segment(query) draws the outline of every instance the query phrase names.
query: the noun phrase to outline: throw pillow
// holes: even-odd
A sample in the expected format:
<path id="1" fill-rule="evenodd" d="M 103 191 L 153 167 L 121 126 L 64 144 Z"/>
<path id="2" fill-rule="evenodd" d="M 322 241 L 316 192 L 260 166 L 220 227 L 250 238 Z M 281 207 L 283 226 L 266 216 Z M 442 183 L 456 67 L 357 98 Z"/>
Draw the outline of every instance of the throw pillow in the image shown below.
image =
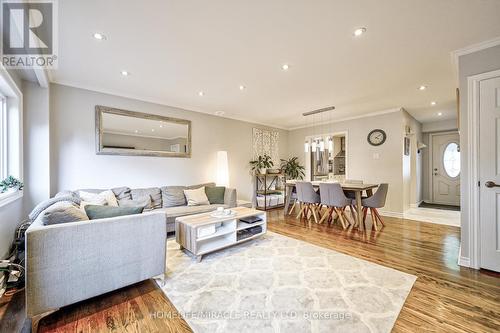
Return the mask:
<path id="1" fill-rule="evenodd" d="M 114 194 L 111 190 L 107 190 L 99 193 L 92 193 L 83 191 L 79 191 L 78 193 L 82 201 L 93 203 L 95 202 L 98 206 L 99 205 L 103 198 L 104 199 L 105 199 L 108 205 L 111 206 L 116 207 L 118 206 L 118 202 Z"/>
<path id="2" fill-rule="evenodd" d="M 90 220 L 109 218 L 120 216 L 140 214 L 143 212 L 144 207 L 116 207 L 108 206 L 90 205 L 85 206 L 85 211 Z"/>
<path id="3" fill-rule="evenodd" d="M 184 194 L 185 194 L 187 200 L 188 206 L 206 205 L 210 204 L 210 203 L 207 196 L 205 192 L 205 187 L 201 187 L 201 188 L 190 190 L 184 190 Z"/>
<path id="4" fill-rule="evenodd" d="M 85 212 L 85 207 L 89 205 L 95 205 L 104 206 L 108 204 L 106 200 L 107 199 L 101 198 L 99 199 L 97 199 L 92 202 L 85 201 L 81 201 L 80 205 L 80 209 L 84 212 Z"/>
<path id="5" fill-rule="evenodd" d="M 166 186 L 161 188 L 163 204 L 163 208 L 179 206 L 184 206 L 187 204 L 186 199 L 184 194 L 184 190 L 188 188 L 182 186 Z"/>
<path id="6" fill-rule="evenodd" d="M 52 225 L 72 222 L 85 221 L 89 219 L 85 213 L 80 210 L 78 206 L 71 202 L 64 201 L 66 202 L 59 202 L 46 209 L 41 215 L 41 220 L 44 225 Z"/>
<path id="7" fill-rule="evenodd" d="M 76 204 L 79 205 L 81 200 L 80 199 L 70 195 L 66 195 L 68 196 L 62 196 L 56 197 L 46 200 L 43 201 L 37 205 L 29 215 L 29 220 L 33 221 L 45 210 L 54 204 L 58 202 L 68 201 Z"/>
<path id="8" fill-rule="evenodd" d="M 152 202 L 152 209 L 157 209 L 162 207 L 162 197 L 161 192 L 159 188 L 145 188 L 141 189 L 131 189 L 131 194 L 132 200 L 143 200 L 147 198 L 151 198 Z"/>
<path id="9" fill-rule="evenodd" d="M 144 211 L 148 211 L 152 209 L 152 201 L 150 196 L 149 198 L 145 198 L 140 200 L 120 200 L 119 203 L 119 207 L 143 207 Z"/>
<path id="10" fill-rule="evenodd" d="M 207 196 L 210 203 L 211 204 L 225 204 L 224 200 L 225 188 L 224 186 L 218 186 L 214 187 L 205 187 L 205 192 Z"/>

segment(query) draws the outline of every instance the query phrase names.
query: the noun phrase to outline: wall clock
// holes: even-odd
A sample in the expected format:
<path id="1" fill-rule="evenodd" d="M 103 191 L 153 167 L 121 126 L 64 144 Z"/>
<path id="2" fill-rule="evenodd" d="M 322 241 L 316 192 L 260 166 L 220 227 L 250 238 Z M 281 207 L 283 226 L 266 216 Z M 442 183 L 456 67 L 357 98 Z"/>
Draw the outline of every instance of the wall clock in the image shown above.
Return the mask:
<path id="1" fill-rule="evenodd" d="M 373 130 L 368 134 L 367 139 L 370 144 L 374 146 L 379 146 L 383 144 L 386 141 L 387 135 L 382 129 L 376 129 L 374 130 Z"/>

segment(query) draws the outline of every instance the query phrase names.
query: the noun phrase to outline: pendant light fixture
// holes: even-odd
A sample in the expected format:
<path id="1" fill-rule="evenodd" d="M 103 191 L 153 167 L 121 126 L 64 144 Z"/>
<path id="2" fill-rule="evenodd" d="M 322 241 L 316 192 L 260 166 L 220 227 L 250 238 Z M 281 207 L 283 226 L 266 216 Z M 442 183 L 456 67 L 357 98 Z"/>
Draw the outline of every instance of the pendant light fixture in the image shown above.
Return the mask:
<path id="1" fill-rule="evenodd" d="M 332 107 L 328 107 L 303 113 L 303 117 L 312 116 L 312 134 L 311 139 L 306 139 L 304 143 L 304 152 L 307 153 L 311 150 L 311 153 L 317 153 L 317 148 L 319 147 L 320 152 L 324 152 L 326 148 L 326 150 L 333 151 L 333 142 L 331 136 L 326 137 L 315 137 L 314 134 L 315 127 L 314 118 L 316 114 L 321 114 L 325 112 L 335 110 L 335 106 L 330 106 Z M 325 143 L 326 140 L 326 145 Z"/>

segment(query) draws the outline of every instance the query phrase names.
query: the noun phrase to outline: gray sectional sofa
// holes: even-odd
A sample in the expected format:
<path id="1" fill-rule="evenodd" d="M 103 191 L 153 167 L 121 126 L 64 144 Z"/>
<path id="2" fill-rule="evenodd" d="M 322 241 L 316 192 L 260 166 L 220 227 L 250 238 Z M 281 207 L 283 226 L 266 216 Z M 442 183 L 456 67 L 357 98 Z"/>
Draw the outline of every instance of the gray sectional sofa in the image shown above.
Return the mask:
<path id="1" fill-rule="evenodd" d="M 151 206 L 142 214 L 49 225 L 43 225 L 40 213 L 26 232 L 26 307 L 27 315 L 35 324 L 38 318 L 59 308 L 163 274 L 166 270 L 166 242 L 167 232 L 174 231 L 176 217 L 212 211 L 219 207 L 237 207 L 236 189 L 225 188 L 224 203 L 198 206 L 187 206 L 183 190 L 215 185 L 214 182 L 187 187 L 177 186 L 167 186 L 159 188 L 133 189 L 122 187 L 112 189 L 119 204 L 125 204 L 129 201 L 138 201 L 145 197 L 151 199 Z M 59 197 L 76 195 L 77 191 L 73 192 L 66 191 L 58 194 Z M 104 190 L 89 189 L 81 191 L 92 192 L 100 192 Z"/>

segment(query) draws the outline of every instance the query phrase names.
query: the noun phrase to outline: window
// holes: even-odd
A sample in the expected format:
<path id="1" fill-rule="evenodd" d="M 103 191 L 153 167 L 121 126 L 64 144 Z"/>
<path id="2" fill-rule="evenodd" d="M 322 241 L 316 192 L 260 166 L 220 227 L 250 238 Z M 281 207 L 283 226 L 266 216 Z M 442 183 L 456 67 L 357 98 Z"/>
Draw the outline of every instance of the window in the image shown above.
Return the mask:
<path id="1" fill-rule="evenodd" d="M 6 179 L 7 175 L 7 150 L 8 152 L 7 145 L 7 118 L 6 103 L 6 99 L 4 95 L 0 95 L 0 180 Z"/>
<path id="2" fill-rule="evenodd" d="M 460 173 L 460 155 L 459 148 L 458 144 L 453 142 L 447 145 L 443 155 L 443 163 L 445 171 L 450 178 L 456 178 Z"/>

